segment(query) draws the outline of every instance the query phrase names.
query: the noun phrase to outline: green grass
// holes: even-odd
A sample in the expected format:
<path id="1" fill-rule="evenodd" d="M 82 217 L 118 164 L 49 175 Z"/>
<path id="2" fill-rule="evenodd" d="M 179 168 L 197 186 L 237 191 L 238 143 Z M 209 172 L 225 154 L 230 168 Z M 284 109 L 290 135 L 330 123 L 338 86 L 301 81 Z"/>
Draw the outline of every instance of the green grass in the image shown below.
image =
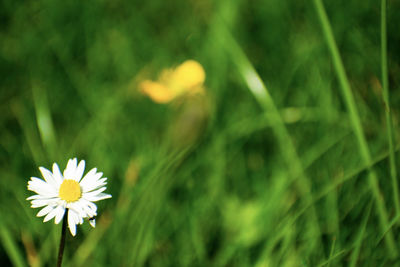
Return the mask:
<path id="1" fill-rule="evenodd" d="M 363 131 L 360 118 L 350 86 L 338 49 L 333 36 L 332 30 L 321 0 L 315 0 L 314 2 L 320 19 L 323 31 L 332 55 L 334 67 L 338 77 L 342 91 L 343 96 L 348 110 L 352 127 L 357 139 L 361 157 L 365 164 L 370 166 L 371 164 L 371 157 L 367 142 Z M 383 201 L 377 179 L 377 175 L 372 166 L 371 167 L 368 176 L 372 194 L 375 199 L 381 227 L 383 232 L 388 226 L 388 217 L 384 202 Z M 390 230 L 385 237 L 385 241 L 392 257 L 397 257 L 397 251 L 393 235 Z M 393 145 L 391 144 L 390 148 L 391 154 L 390 156 L 393 157 Z M 395 192 L 397 193 L 397 189 L 395 187 Z M 397 194 L 395 199 L 398 198 Z"/>
<path id="2" fill-rule="evenodd" d="M 400 213 L 400 202 L 398 188 L 397 175 L 397 171 L 395 155 L 394 149 L 393 130 L 392 114 L 390 101 L 388 79 L 388 75 L 387 42 L 387 16 L 386 14 L 387 4 L 386 0 L 382 0 L 381 3 L 381 66 L 382 76 L 383 98 L 385 109 L 386 125 L 387 129 L 388 141 L 390 156 L 390 173 L 392 181 L 394 199 L 394 205 L 396 209 L 396 214 L 399 215 Z"/>
<path id="3" fill-rule="evenodd" d="M 78 227 L 76 237 L 67 236 L 63 266 L 390 266 L 398 262 L 400 208 L 397 177 L 399 141 L 398 142 L 400 54 L 396 46 L 400 37 L 396 28 L 398 4 L 393 2 L 357 1 L 322 2 L 241 0 L 201 1 L 151 1 L 147 3 L 115 1 L 69 1 L 56 3 L 48 0 L 24 2 L 6 0 L 0 3 L 0 164 L 0 262 L 6 266 L 54 266 L 62 226 L 43 222 L 25 199 L 32 194 L 25 189 L 30 176 L 40 177 L 39 165 L 49 169 L 54 161 L 63 169 L 69 158 L 85 159 L 87 168 L 97 167 L 108 179 L 107 190 L 114 198 L 98 203 L 97 227 L 93 229 L 86 223 Z M 199 60 L 206 72 L 206 96 L 181 99 L 166 105 L 157 104 L 138 92 L 138 81 L 145 79 L 155 79 L 162 69 L 176 66 L 188 59 Z"/>

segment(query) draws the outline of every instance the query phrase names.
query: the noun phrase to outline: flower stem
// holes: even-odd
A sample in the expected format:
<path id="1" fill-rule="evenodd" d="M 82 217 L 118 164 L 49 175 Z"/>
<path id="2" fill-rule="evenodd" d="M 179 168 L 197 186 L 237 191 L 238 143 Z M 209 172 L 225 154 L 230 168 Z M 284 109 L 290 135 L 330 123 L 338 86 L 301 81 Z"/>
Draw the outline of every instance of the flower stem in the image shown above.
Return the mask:
<path id="1" fill-rule="evenodd" d="M 68 215 L 68 209 L 66 209 L 66 211 L 64 215 L 63 220 L 62 226 L 60 243 L 59 248 L 58 258 L 57 263 L 57 267 L 61 267 L 62 263 L 63 254 L 64 250 L 65 241 L 66 233 L 66 227 Z"/>

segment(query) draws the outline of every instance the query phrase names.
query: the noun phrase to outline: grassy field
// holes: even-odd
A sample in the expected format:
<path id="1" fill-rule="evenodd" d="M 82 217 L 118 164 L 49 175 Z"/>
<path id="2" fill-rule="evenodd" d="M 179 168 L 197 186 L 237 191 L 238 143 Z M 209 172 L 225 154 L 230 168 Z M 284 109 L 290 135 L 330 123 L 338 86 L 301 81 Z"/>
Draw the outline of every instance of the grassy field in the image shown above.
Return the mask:
<path id="1" fill-rule="evenodd" d="M 63 266 L 395 266 L 400 260 L 400 203 L 398 190 L 400 91 L 399 2 L 387 1 L 312 1 L 248 0 L 98 1 L 2 0 L 0 7 L 0 266 L 55 266 L 62 224 L 42 223 L 26 198 L 33 194 L 26 189 L 31 176 L 40 177 L 39 165 L 49 169 L 55 161 L 63 170 L 69 158 L 86 159 L 87 170 L 96 167 L 108 178 L 107 192 L 114 197 L 98 203 L 97 227 L 93 229 L 86 222 L 78 228 L 76 237 L 67 236 Z M 148 79 L 160 84 L 166 69 L 176 69 L 189 59 L 200 63 L 206 75 L 201 94 L 182 93 L 167 103 L 158 103 L 139 90 L 141 82 Z"/>

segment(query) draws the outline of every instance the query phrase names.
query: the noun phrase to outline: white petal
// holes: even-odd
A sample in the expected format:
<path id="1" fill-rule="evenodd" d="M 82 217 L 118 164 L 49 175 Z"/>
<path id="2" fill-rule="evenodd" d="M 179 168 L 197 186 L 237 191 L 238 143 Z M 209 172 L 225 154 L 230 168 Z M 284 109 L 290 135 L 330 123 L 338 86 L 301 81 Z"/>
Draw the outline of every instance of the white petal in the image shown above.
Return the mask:
<path id="1" fill-rule="evenodd" d="M 58 211 L 57 207 L 56 209 L 54 209 L 46 215 L 43 221 L 46 222 L 50 220 L 56 216 L 58 212 Z"/>
<path id="2" fill-rule="evenodd" d="M 33 195 L 29 197 L 25 200 L 31 200 L 43 198 L 43 196 L 39 195 Z"/>
<path id="3" fill-rule="evenodd" d="M 77 159 L 75 158 L 69 160 L 65 169 L 63 175 L 65 179 L 74 179 L 74 175 L 77 167 Z"/>
<path id="4" fill-rule="evenodd" d="M 31 177 L 31 179 L 32 180 L 28 181 L 28 190 L 35 192 L 40 195 L 48 196 L 50 197 L 59 195 L 57 194 L 57 189 L 44 181 L 35 177 Z"/>
<path id="5" fill-rule="evenodd" d="M 56 203 L 58 199 L 54 198 L 50 199 L 36 199 L 31 201 L 31 207 L 35 208 L 49 205 L 52 206 L 54 206 Z"/>
<path id="6" fill-rule="evenodd" d="M 57 186 L 61 185 L 62 181 L 63 181 L 63 177 L 61 173 L 58 165 L 56 164 L 58 163 L 54 163 L 53 166 L 53 177 L 56 182 L 59 185 Z"/>
<path id="7" fill-rule="evenodd" d="M 106 190 L 106 187 L 102 187 L 98 189 L 93 191 L 83 193 L 82 195 L 85 196 L 91 196 L 96 195 Z"/>
<path id="8" fill-rule="evenodd" d="M 78 182 L 81 180 L 85 167 L 85 161 L 83 160 L 82 159 L 79 163 L 79 164 L 75 172 L 74 179 L 75 180 Z"/>
<path id="9" fill-rule="evenodd" d="M 97 211 L 97 205 L 89 201 L 84 198 L 82 198 L 78 201 L 80 201 L 81 205 L 86 212 L 87 212 L 89 216 L 87 217 L 92 217 L 96 215 Z"/>
<path id="10" fill-rule="evenodd" d="M 95 216 L 97 216 L 97 212 L 93 210 L 86 207 L 85 210 L 86 213 L 88 215 L 84 217 L 86 218 L 91 218 Z"/>
<path id="11" fill-rule="evenodd" d="M 86 183 L 86 184 L 83 188 L 81 185 L 82 189 L 83 194 L 84 193 L 96 190 L 106 185 L 107 183 L 108 182 L 104 182 L 108 179 L 106 178 L 101 178 L 103 179 L 93 180 L 92 180 L 90 184 Z"/>
<path id="12" fill-rule="evenodd" d="M 74 211 L 79 217 L 80 218 L 86 217 L 86 214 L 83 209 L 81 205 L 79 205 L 79 202 L 71 202 L 73 203 L 68 203 L 67 205 L 69 209 Z M 81 221 L 81 219 L 78 220 Z"/>
<path id="13" fill-rule="evenodd" d="M 55 190 L 51 190 L 51 188 L 43 186 L 37 185 L 29 185 L 28 188 L 28 190 L 32 191 L 43 197 L 48 197 L 48 198 L 52 197 L 56 197 L 58 195 L 56 191 Z"/>
<path id="14" fill-rule="evenodd" d="M 93 217 L 97 215 L 97 206 L 93 203 L 86 200 L 82 198 L 79 200 L 79 204 L 83 211 L 85 215 L 85 216 L 82 217 Z"/>
<path id="15" fill-rule="evenodd" d="M 50 171 L 45 168 L 41 167 L 39 167 L 40 172 L 41 172 L 43 177 L 47 183 L 51 185 L 52 187 L 57 188 L 58 186 L 58 185 L 53 177 L 53 175 Z"/>
<path id="16" fill-rule="evenodd" d="M 97 181 L 97 186 L 99 187 L 103 186 L 107 184 L 106 180 L 108 179 L 106 178 L 102 178 Z"/>
<path id="17" fill-rule="evenodd" d="M 97 170 L 97 168 L 93 168 L 86 174 L 80 182 L 80 186 L 81 186 L 83 191 L 87 190 L 86 188 L 91 185 L 92 181 L 95 181 L 97 176 L 98 176 L 101 172 L 98 174 L 96 174 Z M 100 175 L 99 179 L 101 177 Z"/>
<path id="18" fill-rule="evenodd" d="M 96 223 L 95 219 L 89 219 L 89 222 L 92 227 L 95 228 L 96 224 Z"/>
<path id="19" fill-rule="evenodd" d="M 75 212 L 73 210 L 69 210 L 68 213 L 68 226 L 72 235 L 75 236 L 76 234 L 76 229 Z"/>
<path id="20" fill-rule="evenodd" d="M 108 194 L 100 193 L 100 194 L 89 196 L 84 196 L 82 197 L 86 199 L 86 200 L 95 202 L 101 200 L 111 198 L 112 196 Z"/>
<path id="21" fill-rule="evenodd" d="M 55 224 L 61 223 L 60 222 L 62 219 L 65 213 L 65 208 L 62 206 L 58 206 L 57 209 L 57 213 L 55 217 Z"/>
<path id="22" fill-rule="evenodd" d="M 45 207 L 39 211 L 37 215 L 36 215 L 37 217 L 41 217 L 48 214 L 50 212 L 54 209 L 54 206 L 47 206 Z"/>
<path id="23" fill-rule="evenodd" d="M 80 215 L 75 213 L 75 221 L 77 225 L 78 223 L 81 224 L 83 223 L 83 219 Z"/>
<path id="24" fill-rule="evenodd" d="M 40 195 L 35 195 L 28 197 L 27 200 L 31 200 L 33 202 L 35 200 L 46 200 L 50 202 L 58 199 L 58 197 L 51 197 Z"/>
<path id="25" fill-rule="evenodd" d="M 97 180 L 98 181 L 94 181 L 89 184 L 87 183 L 83 188 L 81 185 L 82 191 L 83 193 L 87 193 L 92 192 L 101 188 L 105 186 L 104 185 L 107 183 L 102 183 Z"/>

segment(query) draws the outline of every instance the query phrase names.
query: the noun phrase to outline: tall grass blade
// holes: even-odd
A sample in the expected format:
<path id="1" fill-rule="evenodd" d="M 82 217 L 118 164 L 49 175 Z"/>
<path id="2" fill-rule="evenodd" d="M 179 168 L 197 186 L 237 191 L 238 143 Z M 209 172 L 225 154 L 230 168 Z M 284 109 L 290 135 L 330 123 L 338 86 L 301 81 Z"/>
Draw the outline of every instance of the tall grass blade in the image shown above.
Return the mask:
<path id="1" fill-rule="evenodd" d="M 392 182 L 394 206 L 396 210 L 396 215 L 400 215 L 400 203 L 398 187 L 397 175 L 395 155 L 394 150 L 393 129 L 391 109 L 390 103 L 389 90 L 388 74 L 387 61 L 387 37 L 386 16 L 387 4 L 386 0 L 382 0 L 381 3 L 381 64 L 382 78 L 383 94 L 384 106 L 386 121 L 387 132 L 388 136 L 389 150 L 390 173 Z"/>
<path id="2" fill-rule="evenodd" d="M 350 266 L 352 267 L 356 266 L 363 239 L 365 235 L 366 226 L 369 218 L 372 205 L 372 202 L 370 202 L 367 214 L 366 215 L 361 226 L 359 233 L 355 242 L 355 247 L 351 256 Z"/>
<path id="3" fill-rule="evenodd" d="M 358 113 L 355 102 L 345 70 L 333 34 L 330 23 L 321 0 L 314 0 L 314 4 L 321 24 L 323 33 L 327 42 L 328 47 L 331 54 L 334 66 L 342 91 L 343 97 L 349 113 L 351 123 L 358 142 L 358 145 L 362 159 L 367 166 L 370 166 L 368 178 L 370 187 L 374 197 L 380 222 L 381 232 L 388 228 L 388 216 L 381 193 L 379 188 L 377 176 L 371 165 L 372 162 L 370 153 L 363 131 L 359 114 Z M 385 237 L 385 242 L 391 256 L 392 257 L 397 256 L 397 249 L 394 240 L 393 234 L 390 230 Z"/>
<path id="4" fill-rule="evenodd" d="M 272 129 L 278 141 L 281 152 L 287 165 L 290 179 L 290 182 L 294 181 L 301 196 L 304 199 L 305 203 L 313 203 L 312 198 L 310 179 L 307 177 L 288 130 L 265 84 L 244 52 L 227 28 L 222 20 L 219 20 L 217 25 L 221 40 L 229 52 L 234 63 L 237 67 L 239 72 L 248 88 L 260 105 L 269 116 Z M 312 226 L 312 230 L 315 231 L 314 236 L 320 236 L 320 228 L 318 222 L 317 214 L 315 208 L 311 207 L 309 211 L 310 212 L 310 216 L 309 220 Z"/>
<path id="5" fill-rule="evenodd" d="M 4 224 L 0 224 L 0 238 L 2 245 L 4 248 L 14 266 L 21 267 L 27 266 L 23 256 L 16 243 L 13 236 L 12 235 L 3 225 Z"/>

